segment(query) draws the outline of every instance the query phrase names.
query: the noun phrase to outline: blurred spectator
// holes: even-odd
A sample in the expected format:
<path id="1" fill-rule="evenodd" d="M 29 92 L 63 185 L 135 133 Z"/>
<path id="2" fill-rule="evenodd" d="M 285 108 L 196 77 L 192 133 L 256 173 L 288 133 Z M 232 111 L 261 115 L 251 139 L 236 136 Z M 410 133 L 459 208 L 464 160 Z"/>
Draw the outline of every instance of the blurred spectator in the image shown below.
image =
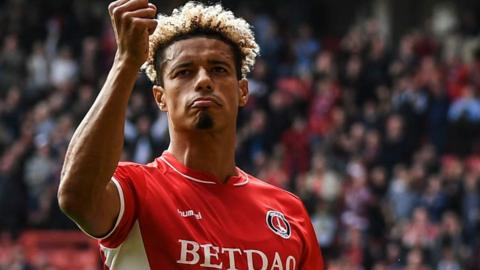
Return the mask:
<path id="1" fill-rule="evenodd" d="M 400 163 L 404 164 L 408 163 L 409 159 L 410 145 L 409 146 L 405 133 L 404 119 L 401 115 L 395 114 L 390 116 L 386 119 L 386 123 L 384 139 L 382 150 L 380 157 L 380 161 L 389 171 L 392 170 L 395 165 Z"/>
<path id="2" fill-rule="evenodd" d="M 451 143 L 450 148 L 453 153 L 465 156 L 471 152 L 472 146 L 474 146 L 479 133 L 480 119 L 480 100 L 475 95 L 475 90 L 472 85 L 468 84 L 463 87 L 462 96 L 453 102 L 448 113 L 448 119 L 450 123 L 450 135 L 452 140 Z"/>
<path id="3" fill-rule="evenodd" d="M 253 171 L 258 172 L 260 168 L 254 165 L 258 162 L 258 160 L 263 158 L 267 150 L 267 147 L 269 144 L 266 134 L 266 113 L 262 110 L 258 109 L 253 111 L 250 117 L 249 122 L 245 125 L 244 129 L 240 131 L 239 139 L 237 143 L 241 147 L 238 147 L 237 158 L 243 165 L 242 167 L 246 168 Z M 287 153 L 288 156 L 291 153 Z"/>
<path id="4" fill-rule="evenodd" d="M 133 161 L 142 164 L 149 163 L 153 159 L 154 155 L 154 149 L 153 140 L 150 133 L 150 129 L 151 125 L 150 120 L 147 116 L 143 115 L 137 119 L 136 131 L 138 131 L 137 136 L 130 142 L 131 146 L 131 154 Z"/>
<path id="5" fill-rule="evenodd" d="M 365 169 L 362 164 L 357 161 L 352 161 L 347 167 L 347 172 L 350 179 L 349 183 L 346 185 L 344 193 L 344 203 L 345 207 L 341 217 L 342 222 L 348 227 L 364 232 L 369 228 L 368 210 L 370 205 L 373 201 L 373 198 L 370 190 L 367 184 L 367 177 Z"/>
<path id="6" fill-rule="evenodd" d="M 447 247 L 443 249 L 442 254 L 442 259 L 438 262 L 437 269 L 440 270 L 458 270 L 462 269 L 460 264 L 459 263 L 454 257 L 452 248 L 448 247 Z"/>
<path id="7" fill-rule="evenodd" d="M 427 114 L 427 128 L 429 139 L 435 148 L 438 154 L 443 154 L 447 143 L 447 135 L 446 131 L 448 127 L 447 116 L 449 108 L 449 102 L 445 88 L 445 87 L 440 80 L 439 75 L 430 81 L 429 88 L 430 92 L 429 97 L 429 104 Z"/>
<path id="8" fill-rule="evenodd" d="M 151 134 L 153 142 L 157 149 L 165 149 L 167 148 L 169 143 L 168 128 L 168 121 L 167 114 L 163 112 L 159 111 L 157 114 L 157 117 L 153 123 L 151 127 Z"/>
<path id="9" fill-rule="evenodd" d="M 447 212 L 443 215 L 436 244 L 437 252 L 440 253 L 438 257 L 444 257 L 450 255 L 445 253 L 449 248 L 454 258 L 460 258 L 465 255 L 465 248 L 463 244 L 462 233 L 462 229 L 460 226 L 460 222 L 456 214 L 451 212 Z M 471 253 L 468 250 L 467 253 Z"/>
<path id="10" fill-rule="evenodd" d="M 83 84 L 79 86 L 79 87 L 76 101 L 71 110 L 75 118 L 75 123 L 79 123 L 81 121 L 88 111 L 94 100 L 94 94 L 95 92 L 92 85 L 87 84 Z"/>
<path id="11" fill-rule="evenodd" d="M 412 213 L 415 206 L 418 204 L 419 196 L 414 190 L 411 177 L 407 169 L 403 166 L 398 165 L 394 171 L 394 175 L 389 188 L 388 194 L 388 198 L 390 205 L 392 208 L 395 220 L 400 221 L 408 220 Z"/>
<path id="12" fill-rule="evenodd" d="M 18 137 L 20 130 L 20 121 L 22 114 L 21 108 L 22 104 L 22 97 L 21 90 L 18 86 L 14 85 L 8 89 L 5 97 L 0 104 L 2 105 L 0 109 L 0 118 L 1 120 L 0 125 L 3 130 L 2 142 L 1 140 L 0 146 L 4 146 L 8 144 L 13 142 L 14 138 Z"/>
<path id="13" fill-rule="evenodd" d="M 291 128 L 285 131 L 281 139 L 282 145 L 285 151 L 284 162 L 283 166 L 290 178 L 298 174 L 303 174 L 309 169 L 310 165 L 310 136 L 305 120 L 301 117 L 297 116 L 294 120 Z"/>
<path id="14" fill-rule="evenodd" d="M 253 23 L 255 32 L 256 39 L 259 45 L 262 49 L 262 56 L 267 62 L 271 66 L 275 66 L 279 60 L 278 55 L 282 42 L 278 32 L 279 31 L 277 22 L 273 20 L 269 14 L 257 14 L 254 19 Z"/>
<path id="15" fill-rule="evenodd" d="M 320 200 L 329 203 L 334 203 L 338 198 L 342 190 L 342 185 L 341 180 L 337 174 L 332 170 L 328 166 L 326 158 L 322 154 L 316 153 L 312 158 L 312 164 L 311 168 L 306 175 L 306 182 L 308 189 L 314 193 Z"/>
<path id="16" fill-rule="evenodd" d="M 31 90 L 32 94 L 36 94 L 33 92 L 38 91 L 45 90 L 49 83 L 49 63 L 45 51 L 44 45 L 40 41 L 36 41 L 33 46 L 33 51 L 27 60 L 28 76 L 29 79 L 27 83 L 28 86 Z"/>
<path id="17" fill-rule="evenodd" d="M 448 201 L 449 203 L 447 209 L 452 211 L 456 213 L 461 213 L 461 194 L 463 178 L 464 170 L 465 169 L 462 163 L 458 158 L 450 156 L 445 156 L 442 161 L 442 169 L 441 171 L 444 182 L 444 190 L 448 197 Z"/>
<path id="18" fill-rule="evenodd" d="M 50 205 L 49 201 L 45 202 L 44 196 L 48 196 L 52 184 L 53 176 L 54 161 L 51 156 L 50 146 L 45 142 L 38 144 L 34 155 L 26 161 L 24 173 L 25 177 L 25 184 L 27 185 L 28 195 L 28 205 L 29 219 L 32 224 L 37 224 L 42 222 L 46 217 L 46 207 Z"/>
<path id="19" fill-rule="evenodd" d="M 373 36 L 369 42 L 368 53 L 363 65 L 359 76 L 360 76 L 359 86 L 356 98 L 357 105 L 360 105 L 369 100 L 374 99 L 375 95 L 374 91 L 379 85 L 384 85 L 389 82 L 388 73 L 388 67 L 390 63 L 390 60 L 386 50 L 386 45 L 384 40 L 378 36 Z"/>
<path id="20" fill-rule="evenodd" d="M 464 229 L 465 243 L 472 247 L 476 245 L 480 239 L 479 238 L 478 232 L 480 228 L 480 193 L 479 176 L 471 173 L 466 175 L 465 180 L 463 184 L 463 191 L 461 196 L 462 200 L 462 222 Z"/>
<path id="21" fill-rule="evenodd" d="M 268 104 L 270 109 L 269 114 L 269 121 L 266 123 L 267 127 L 266 131 L 268 135 L 272 142 L 270 144 L 274 143 L 279 142 L 282 135 L 288 127 L 289 128 L 293 119 L 293 112 L 288 100 L 288 96 L 280 91 L 273 91 L 268 98 Z"/>
<path id="22" fill-rule="evenodd" d="M 24 53 L 20 50 L 18 42 L 18 37 L 15 35 L 9 35 L 4 38 L 0 53 L 0 89 L 6 89 L 13 84 L 20 82 L 23 78 L 25 65 L 24 64 Z"/>
<path id="23" fill-rule="evenodd" d="M 325 135 L 330 128 L 331 120 L 331 113 L 334 106 L 340 95 L 339 91 L 337 87 L 332 79 L 326 76 L 325 76 L 318 79 L 315 84 L 315 91 L 314 95 L 309 111 L 309 128 L 317 140 L 321 140 Z"/>
<path id="24" fill-rule="evenodd" d="M 365 135 L 364 144 L 362 144 L 361 156 L 363 157 L 363 161 L 368 168 L 371 168 L 381 162 L 379 160 L 382 149 L 381 140 L 381 136 L 379 131 L 375 129 L 370 129 L 372 130 L 367 131 Z"/>
<path id="25" fill-rule="evenodd" d="M 51 108 L 48 103 L 44 102 L 37 104 L 34 110 L 33 117 L 35 125 L 35 129 L 34 132 L 35 136 L 35 140 L 39 145 L 47 141 L 49 137 L 55 126 L 55 122 L 51 115 Z"/>
<path id="26" fill-rule="evenodd" d="M 417 247 L 427 249 L 433 248 L 434 242 L 439 232 L 437 226 L 431 222 L 426 209 L 422 207 L 417 207 L 414 211 L 411 221 L 405 225 L 404 229 L 403 240 L 402 238 L 403 243 L 406 247 L 411 248 Z"/>
<path id="27" fill-rule="evenodd" d="M 424 255 L 421 249 L 417 248 L 410 250 L 407 255 L 406 262 L 405 270 L 430 270 L 431 268 L 426 264 L 425 260 Z"/>
<path id="28" fill-rule="evenodd" d="M 377 201 L 378 204 L 381 204 L 381 202 L 384 198 L 387 193 L 387 189 L 389 184 L 387 179 L 387 175 L 385 169 L 382 167 L 378 166 L 373 168 L 370 172 L 369 181 L 370 188 Z"/>
<path id="29" fill-rule="evenodd" d="M 282 165 L 281 161 L 277 158 L 271 158 L 270 160 L 266 161 L 267 165 L 259 171 L 258 176 L 261 179 L 273 185 L 284 189 L 288 189 L 290 185 L 289 178 L 287 174 L 281 165 Z"/>
<path id="30" fill-rule="evenodd" d="M 338 229 L 338 225 L 337 221 L 329 208 L 329 203 L 324 202 L 320 201 L 317 206 L 315 213 L 311 218 L 313 226 L 317 236 L 317 240 L 321 248 L 324 255 L 328 257 L 332 255 L 334 245 L 336 240 L 336 236 Z"/>
<path id="31" fill-rule="evenodd" d="M 345 269 L 361 269 L 364 261 L 364 247 L 366 244 L 362 236 L 362 234 L 358 229 L 352 228 L 348 228 L 342 236 L 342 243 L 343 255 L 349 268 Z"/>
<path id="32" fill-rule="evenodd" d="M 442 189 L 442 183 L 440 177 L 436 175 L 432 175 L 427 181 L 427 186 L 425 190 L 420 199 L 419 205 L 425 207 L 428 213 L 430 218 L 433 222 L 438 223 L 440 220 L 447 206 L 448 202 L 448 198 Z"/>
<path id="33" fill-rule="evenodd" d="M 320 46 L 319 42 L 314 39 L 311 27 L 309 24 L 301 24 L 298 28 L 298 34 L 297 38 L 293 42 L 293 47 L 296 57 L 296 70 L 300 73 L 307 71 L 311 68 L 312 62 L 312 58 L 313 60 L 315 54 L 320 50 Z"/>
<path id="34" fill-rule="evenodd" d="M 83 40 L 82 47 L 82 53 L 80 63 L 80 75 L 82 80 L 91 83 L 95 83 L 97 80 L 97 75 L 100 70 L 99 48 L 98 40 L 93 37 L 87 37 Z"/>
<path id="35" fill-rule="evenodd" d="M 248 104 L 246 109 L 258 107 L 266 107 L 266 100 L 268 92 L 267 78 L 267 74 L 268 70 L 266 62 L 262 59 L 258 59 L 255 64 L 254 69 L 251 76 L 248 80 L 249 96 Z"/>
<path id="36" fill-rule="evenodd" d="M 67 47 L 64 47 L 60 49 L 58 56 L 53 59 L 51 65 L 51 69 L 50 73 L 51 79 L 52 84 L 57 87 L 61 86 L 67 83 L 74 83 L 77 78 L 78 74 L 78 65 L 74 59 L 72 53 L 71 48 Z"/>
<path id="37" fill-rule="evenodd" d="M 475 91 L 472 85 L 466 85 L 463 89 L 462 96 L 453 103 L 449 111 L 449 121 L 456 122 L 462 120 L 462 119 L 472 124 L 476 123 L 480 121 L 480 102 L 474 95 Z"/>
<path id="38" fill-rule="evenodd" d="M 403 266 L 403 261 L 401 257 L 401 245 L 398 243 L 393 241 L 386 244 L 386 262 L 388 266 L 388 269 L 397 270 L 403 269 L 402 264 Z"/>
<path id="39" fill-rule="evenodd" d="M 396 84 L 392 98 L 393 109 L 402 116 L 402 127 L 404 139 L 408 145 L 405 145 L 409 148 L 417 148 L 421 141 L 421 136 L 424 129 L 424 118 L 426 113 L 428 102 L 427 94 L 414 82 L 414 77 L 410 75 L 406 75 L 399 78 Z"/>

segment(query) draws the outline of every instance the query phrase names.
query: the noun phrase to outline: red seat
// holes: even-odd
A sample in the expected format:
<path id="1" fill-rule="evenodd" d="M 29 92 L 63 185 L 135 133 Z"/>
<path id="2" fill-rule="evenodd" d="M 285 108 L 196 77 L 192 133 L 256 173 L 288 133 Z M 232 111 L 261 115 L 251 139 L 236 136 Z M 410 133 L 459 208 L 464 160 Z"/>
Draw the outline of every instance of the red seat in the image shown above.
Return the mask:
<path id="1" fill-rule="evenodd" d="M 97 244 L 95 240 L 89 238 L 82 233 L 77 231 L 25 231 L 20 238 L 19 242 L 24 248 L 27 259 L 32 265 L 36 265 L 46 261 L 50 265 L 59 270 L 67 269 L 76 270 L 89 270 L 98 269 L 99 254 Z"/>

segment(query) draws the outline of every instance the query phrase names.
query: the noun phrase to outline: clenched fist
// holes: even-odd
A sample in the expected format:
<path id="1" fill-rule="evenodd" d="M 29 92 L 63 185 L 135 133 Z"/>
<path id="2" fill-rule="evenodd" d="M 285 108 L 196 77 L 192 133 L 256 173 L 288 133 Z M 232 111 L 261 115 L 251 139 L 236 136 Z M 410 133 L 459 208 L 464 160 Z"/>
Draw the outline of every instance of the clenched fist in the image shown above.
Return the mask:
<path id="1" fill-rule="evenodd" d="M 108 8 L 116 38 L 117 46 L 117 58 L 128 63 L 137 69 L 146 61 L 148 55 L 149 35 L 152 34 L 156 27 L 157 21 L 154 19 L 156 14 L 156 6 L 146 0 L 118 0 L 111 3 Z"/>

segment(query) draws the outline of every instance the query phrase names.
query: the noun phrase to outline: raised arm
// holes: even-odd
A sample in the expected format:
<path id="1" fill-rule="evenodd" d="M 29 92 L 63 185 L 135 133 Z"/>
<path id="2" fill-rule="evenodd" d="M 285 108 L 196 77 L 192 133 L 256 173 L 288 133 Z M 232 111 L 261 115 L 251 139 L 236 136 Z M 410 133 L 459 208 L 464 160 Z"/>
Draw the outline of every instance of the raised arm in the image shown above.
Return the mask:
<path id="1" fill-rule="evenodd" d="M 148 36 L 154 31 L 156 24 L 154 17 L 156 13 L 156 7 L 147 0 L 118 0 L 110 4 L 108 8 L 118 47 L 113 64 L 105 83 L 94 103 L 76 130 L 68 147 L 62 171 L 58 197 L 60 208 L 81 227 L 88 233 L 95 236 L 102 236 L 112 229 L 119 212 L 120 204 L 118 192 L 111 179 L 120 157 L 123 145 L 125 115 L 129 98 L 140 68 L 148 56 Z"/>

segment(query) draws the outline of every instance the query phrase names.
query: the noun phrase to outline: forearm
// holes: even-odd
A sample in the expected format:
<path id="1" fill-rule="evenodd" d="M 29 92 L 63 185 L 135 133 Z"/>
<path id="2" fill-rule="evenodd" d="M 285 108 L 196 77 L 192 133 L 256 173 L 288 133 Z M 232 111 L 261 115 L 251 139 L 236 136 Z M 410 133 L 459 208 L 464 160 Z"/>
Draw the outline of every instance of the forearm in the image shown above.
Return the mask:
<path id="1" fill-rule="evenodd" d="M 124 137 L 124 124 L 128 101 L 140 67 L 146 61 L 148 54 L 149 34 L 154 32 L 157 23 L 155 19 L 156 7 L 146 0 L 117 0 L 109 4 L 108 9 L 117 45 L 117 52 L 114 63 L 105 83 L 96 100 L 75 132 L 66 153 L 58 194 L 58 201 L 61 209 L 75 221 L 79 226 L 92 235 L 102 236 L 113 228 L 120 210 L 120 197 L 117 189 L 114 184 L 110 181 L 121 155 Z"/>
<path id="2" fill-rule="evenodd" d="M 103 87 L 94 103 L 76 130 L 68 147 L 63 167 L 59 192 L 60 205 L 67 210 L 82 211 L 78 208 L 94 209 L 96 204 L 100 202 L 121 155 L 123 143 L 125 115 L 129 99 L 137 74 L 137 69 L 131 67 L 125 62 L 116 58 L 111 70 Z"/>

